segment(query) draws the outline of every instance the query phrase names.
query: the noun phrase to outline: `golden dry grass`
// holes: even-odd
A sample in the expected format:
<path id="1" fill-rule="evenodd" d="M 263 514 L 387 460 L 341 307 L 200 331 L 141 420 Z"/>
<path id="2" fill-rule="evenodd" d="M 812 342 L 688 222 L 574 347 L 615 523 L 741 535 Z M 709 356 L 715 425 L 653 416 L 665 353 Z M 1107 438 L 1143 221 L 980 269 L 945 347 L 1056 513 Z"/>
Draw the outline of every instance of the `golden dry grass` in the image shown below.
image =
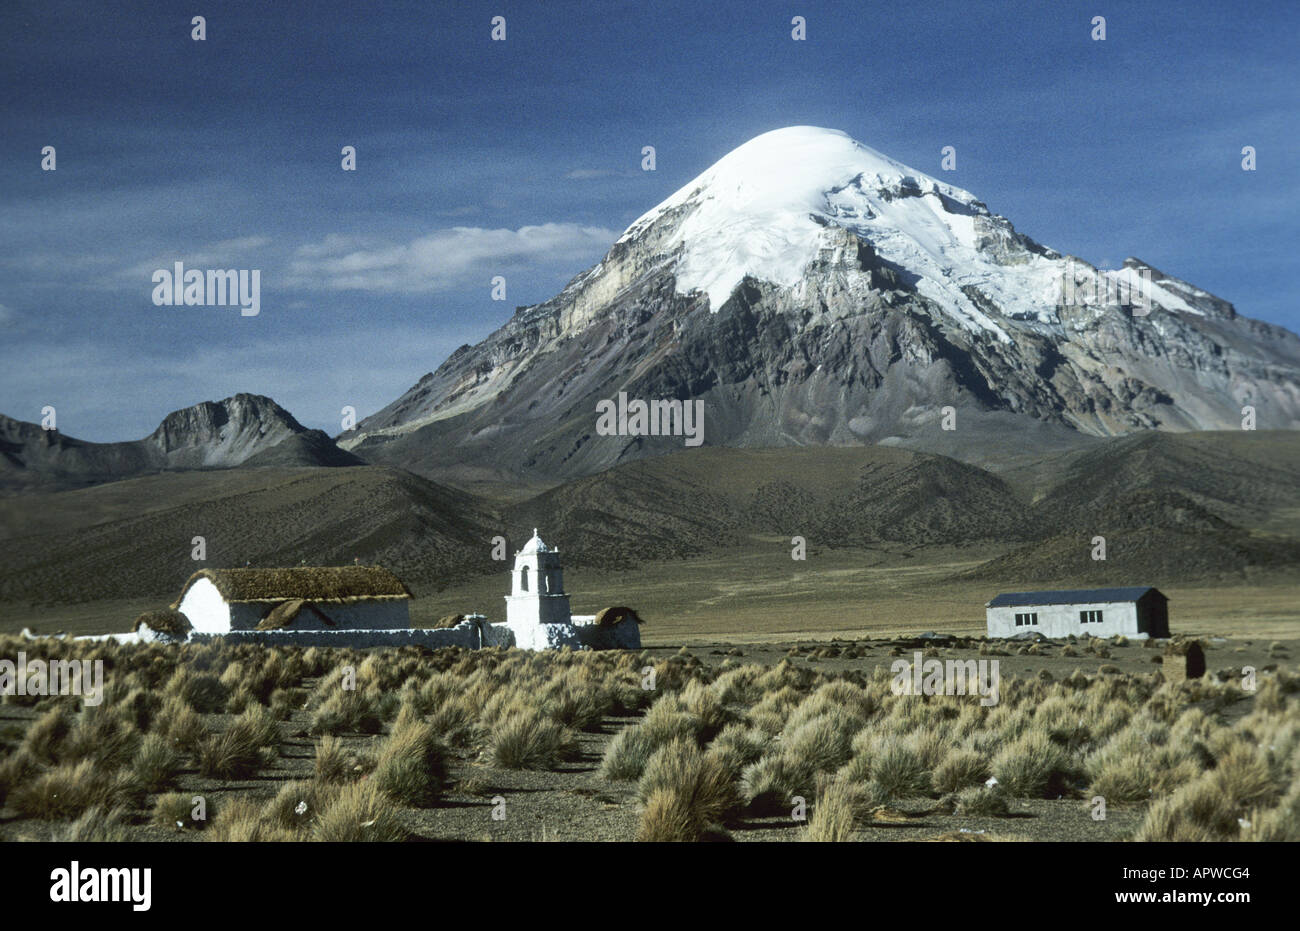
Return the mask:
<path id="1" fill-rule="evenodd" d="M 1258 690 L 1246 693 L 1238 676 L 1164 684 L 1156 673 L 1006 679 L 998 705 L 986 708 L 970 698 L 893 694 L 887 667 L 833 672 L 784 660 L 770 667 L 727 660 L 711 668 L 687 651 L 654 660 L 648 654 L 483 651 L 299 651 L 225 646 L 125 647 L 111 644 L 52 643 L 35 646 L 108 661 L 114 672 L 102 706 L 78 710 L 63 698 L 45 699 L 27 714 L 26 731 L 8 737 L 0 763 L 0 796 L 19 818 L 46 822 L 77 837 L 112 837 L 146 822 L 226 840 L 403 838 L 419 808 L 440 805 L 452 760 L 508 768 L 571 770 L 579 728 L 613 730 L 593 780 L 608 780 L 639 799 L 637 835 L 648 840 L 713 840 L 750 818 L 789 817 L 801 796 L 811 816 L 807 838 L 838 841 L 894 818 L 905 826 L 921 811 L 975 818 L 1023 812 L 1024 800 L 1105 798 L 1108 806 L 1134 812 L 1135 837 L 1145 840 L 1295 840 L 1300 772 L 1300 675 L 1286 669 L 1260 669 Z M 365 718 L 384 734 L 361 751 L 363 727 L 319 738 L 313 762 L 254 793 L 241 786 L 200 824 L 191 817 L 190 778 L 230 783 L 282 762 L 279 748 L 289 730 L 322 713 L 335 713 L 357 725 Z M 296 709 L 296 724 L 286 727 L 272 709 L 277 695 Z M 484 793 L 491 784 L 478 766 L 466 780 Z M 610 716 L 633 713 L 648 704 L 634 722 L 611 727 Z M 1078 649 L 1092 657 L 1101 646 L 1088 639 Z M 242 696 L 239 715 L 226 716 L 235 695 Z M 641 688 L 652 666 L 656 688 Z"/>

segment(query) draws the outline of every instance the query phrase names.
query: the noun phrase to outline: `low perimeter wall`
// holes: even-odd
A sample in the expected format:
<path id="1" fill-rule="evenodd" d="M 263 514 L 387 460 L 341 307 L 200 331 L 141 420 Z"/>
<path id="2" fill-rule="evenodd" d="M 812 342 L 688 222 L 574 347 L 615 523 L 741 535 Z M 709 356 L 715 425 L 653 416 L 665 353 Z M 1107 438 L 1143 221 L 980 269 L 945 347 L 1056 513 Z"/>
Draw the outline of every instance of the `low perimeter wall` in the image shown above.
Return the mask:
<path id="1" fill-rule="evenodd" d="M 437 629 L 417 628 L 382 630 L 234 630 L 223 633 L 190 633 L 189 642 L 207 642 L 217 640 L 278 645 L 363 648 L 367 647 L 412 645 L 433 648 L 459 647 L 471 650 L 492 646 L 511 647 L 518 645 L 515 632 L 505 624 L 489 624 L 476 621 L 466 621 L 454 627 Z M 591 623 L 568 625 L 539 625 L 545 628 L 565 628 L 562 637 L 554 639 L 554 643 L 595 650 L 614 649 L 638 649 L 641 643 L 636 622 L 628 620 L 609 627 L 598 627 Z M 536 645 L 529 643 L 524 647 L 536 649 Z"/>
<path id="2" fill-rule="evenodd" d="M 311 647 L 346 647 L 359 648 L 379 646 L 422 646 L 431 648 L 458 647 L 476 649 L 483 645 L 477 628 L 464 629 L 459 627 L 438 629 L 358 630 L 274 630 L 270 631 L 234 630 L 224 633 L 192 633 L 188 642 L 209 642 L 220 640 L 228 642 Z"/>

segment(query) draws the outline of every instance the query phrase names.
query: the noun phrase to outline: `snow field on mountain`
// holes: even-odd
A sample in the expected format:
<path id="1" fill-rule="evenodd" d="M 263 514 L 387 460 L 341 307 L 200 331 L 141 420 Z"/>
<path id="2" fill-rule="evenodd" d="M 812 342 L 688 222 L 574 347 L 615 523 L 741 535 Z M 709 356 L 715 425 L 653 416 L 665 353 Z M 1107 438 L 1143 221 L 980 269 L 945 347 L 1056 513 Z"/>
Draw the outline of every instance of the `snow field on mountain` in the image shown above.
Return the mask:
<path id="1" fill-rule="evenodd" d="M 880 256 L 916 277 L 916 288 L 964 327 L 1010 340 L 1003 328 L 960 290 L 973 284 L 1005 309 L 1044 321 L 1055 320 L 1052 282 L 1059 280 L 1059 263 L 1032 254 L 1021 265 L 1005 265 L 980 247 L 982 227 L 993 230 L 1005 221 L 994 220 L 972 194 L 943 183 L 856 142 L 842 132 L 812 127 L 793 127 L 766 133 L 736 149 L 630 226 L 619 242 L 634 241 L 654 224 L 680 211 L 682 215 L 662 243 L 663 250 L 677 255 L 675 271 L 679 293 L 705 292 L 715 313 L 746 275 L 787 289 L 799 284 L 809 263 L 833 243 L 828 226 L 846 229 L 870 242 Z"/>

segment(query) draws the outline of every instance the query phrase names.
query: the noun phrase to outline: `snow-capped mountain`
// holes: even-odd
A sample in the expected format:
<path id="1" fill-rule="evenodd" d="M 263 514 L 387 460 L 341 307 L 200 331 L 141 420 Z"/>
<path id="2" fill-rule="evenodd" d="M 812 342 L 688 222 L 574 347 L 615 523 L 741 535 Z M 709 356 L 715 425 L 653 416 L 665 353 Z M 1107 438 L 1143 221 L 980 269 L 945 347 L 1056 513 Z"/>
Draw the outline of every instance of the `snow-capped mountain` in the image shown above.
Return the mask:
<path id="1" fill-rule="evenodd" d="M 766 133 L 741 146 L 633 223 L 599 264 L 572 280 L 555 299 L 524 309 L 476 347 L 464 346 L 402 396 L 339 440 L 365 458 L 430 471 L 457 463 L 558 476 L 596 471 L 621 460 L 681 446 L 681 437 L 609 436 L 596 429 L 596 403 L 613 398 L 704 400 L 706 443 L 745 446 L 888 443 L 943 449 L 964 445 L 1068 443 L 1080 434 L 1109 435 L 1138 430 L 1241 429 L 1243 406 L 1254 407 L 1259 428 L 1300 428 L 1300 339 L 1284 329 L 1238 316 L 1230 303 L 1130 257 L 1118 271 L 1104 271 L 1035 243 L 969 193 L 907 167 L 835 130 L 794 127 Z"/>
<path id="2" fill-rule="evenodd" d="M 654 237 L 657 250 L 678 254 L 674 264 L 678 293 L 705 292 L 715 313 L 746 276 L 794 290 L 803 283 L 806 270 L 822 253 L 837 250 L 846 231 L 872 244 L 878 257 L 915 275 L 918 292 L 934 300 L 960 324 L 1008 338 L 995 319 L 981 310 L 961 289 L 970 285 L 992 290 L 1000 304 L 1014 304 L 1047 315 L 1058 275 L 1057 256 L 1016 235 L 1008 222 L 992 215 L 972 194 L 915 171 L 839 133 L 811 127 L 796 127 L 763 135 L 732 152 L 684 188 L 632 224 L 619 243 Z"/>

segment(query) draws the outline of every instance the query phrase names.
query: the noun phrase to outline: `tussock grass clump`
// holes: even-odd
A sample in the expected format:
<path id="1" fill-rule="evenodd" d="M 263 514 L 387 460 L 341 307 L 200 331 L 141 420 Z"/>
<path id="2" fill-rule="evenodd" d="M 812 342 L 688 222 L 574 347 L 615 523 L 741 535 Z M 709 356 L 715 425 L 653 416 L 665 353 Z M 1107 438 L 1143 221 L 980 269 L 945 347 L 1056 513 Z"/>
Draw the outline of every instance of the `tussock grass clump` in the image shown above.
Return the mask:
<path id="1" fill-rule="evenodd" d="M 181 766 L 182 760 L 167 738 L 159 734 L 152 733 L 145 736 L 135 757 L 131 764 L 131 772 L 143 790 L 152 793 L 167 787 L 172 784 Z"/>
<path id="2" fill-rule="evenodd" d="M 262 760 L 258 747 L 247 740 L 246 736 L 231 729 L 209 737 L 199 748 L 196 761 L 201 775 L 208 778 L 225 779 L 245 779 L 255 774 L 261 768 Z"/>
<path id="3" fill-rule="evenodd" d="M 166 736 L 175 748 L 188 755 L 194 755 L 209 735 L 207 726 L 199 714 L 179 697 L 173 696 L 165 701 L 154 723 L 154 732 Z"/>
<path id="4" fill-rule="evenodd" d="M 222 682 L 219 676 L 208 673 L 195 673 L 183 666 L 177 669 L 164 689 L 164 697 L 175 696 L 198 712 L 206 714 L 224 711 L 229 695 L 229 690 Z"/>
<path id="5" fill-rule="evenodd" d="M 446 786 L 448 771 L 446 749 L 431 726 L 422 722 L 409 721 L 396 728 L 384 742 L 379 751 L 376 766 L 371 778 L 381 791 L 397 802 L 415 807 L 427 807 L 433 804 Z"/>
<path id="6" fill-rule="evenodd" d="M 675 843 L 694 842 L 701 840 L 702 826 L 698 823 L 686 800 L 678 793 L 662 789 L 654 792 L 647 801 L 640 817 L 636 840 L 643 842 Z"/>
<path id="7" fill-rule="evenodd" d="M 628 727 L 616 734 L 607 747 L 598 771 L 602 778 L 608 780 L 636 780 L 640 778 L 656 747 L 651 735 L 641 726 Z"/>
<path id="8" fill-rule="evenodd" d="M 314 764 L 314 777 L 317 782 L 329 785 L 338 785 L 358 779 L 362 773 L 361 764 L 356 755 L 348 751 L 340 739 L 331 735 L 326 735 L 316 744 Z"/>
<path id="9" fill-rule="evenodd" d="M 258 746 L 278 750 L 282 739 L 278 723 L 267 707 L 259 705 L 252 705 L 236 718 L 234 726 L 247 731 L 250 741 Z"/>
<path id="10" fill-rule="evenodd" d="M 1266 759 L 1255 747 L 1242 743 L 1233 747 L 1219 759 L 1218 764 L 1209 774 L 1209 779 L 1220 796 L 1225 807 L 1235 811 L 1266 805 L 1277 796 L 1277 788 Z"/>
<path id="11" fill-rule="evenodd" d="M 1239 827 L 1233 812 L 1224 804 L 1211 780 L 1202 778 L 1182 787 L 1172 795 L 1154 801 L 1134 839 L 1147 842 L 1155 841 L 1194 842 L 1224 840 L 1236 834 Z"/>
<path id="12" fill-rule="evenodd" d="M 282 842 L 296 839 L 292 833 L 285 830 L 276 823 L 263 816 L 263 806 L 255 800 L 248 798 L 238 798 L 226 804 L 212 817 L 210 827 L 203 834 L 208 841 L 240 843 L 257 842 Z"/>
<path id="13" fill-rule="evenodd" d="M 241 683 L 230 692 L 226 705 L 226 712 L 237 715 L 259 704 L 257 698 L 246 684 Z"/>
<path id="14" fill-rule="evenodd" d="M 66 763 L 40 773 L 14 787 L 8 799 L 8 805 L 23 816 L 46 820 L 59 820 L 77 817 L 92 806 L 112 803 L 114 794 L 109 777 L 91 760 L 82 760 L 76 763 Z"/>
<path id="15" fill-rule="evenodd" d="M 742 775 L 740 787 L 748 809 L 755 814 L 768 815 L 790 810 L 795 796 L 812 797 L 814 784 L 813 772 L 810 767 L 782 753 L 778 753 L 764 757 L 745 769 Z"/>
<path id="16" fill-rule="evenodd" d="M 1150 764 L 1143 754 L 1120 755 L 1110 755 L 1091 766 L 1095 774 L 1090 782 L 1089 793 L 1104 797 L 1109 804 L 1146 801 L 1152 793 L 1149 777 L 1145 767 Z"/>
<path id="17" fill-rule="evenodd" d="M 471 711 L 455 698 L 449 698 L 441 703 L 435 711 L 428 715 L 427 721 L 446 744 L 453 747 L 462 748 L 468 747 L 473 743 L 475 728 L 475 719 Z"/>
<path id="18" fill-rule="evenodd" d="M 737 718 L 723 703 L 717 692 L 698 680 L 689 681 L 678 697 L 678 703 L 686 713 L 695 717 L 699 723 L 698 740 L 706 742 L 714 737 L 729 723 Z"/>
<path id="19" fill-rule="evenodd" d="M 804 695 L 791 685 L 778 685 L 770 691 L 766 692 L 758 703 L 750 708 L 746 717 L 750 725 L 774 736 L 780 733 L 785 727 L 788 719 L 794 710 L 801 702 Z M 772 673 L 780 669 L 780 665 L 757 681 L 761 688 L 766 683 L 770 688 L 776 684 L 772 679 Z"/>
<path id="20" fill-rule="evenodd" d="M 824 786 L 819 796 L 804 836 L 805 840 L 813 842 L 845 842 L 850 840 L 869 801 L 863 787 L 841 779 L 832 779 Z"/>
<path id="21" fill-rule="evenodd" d="M 271 694 L 268 707 L 272 716 L 279 721 L 289 720 L 294 710 L 301 707 L 301 693 L 297 690 L 282 688 L 277 688 Z"/>
<path id="22" fill-rule="evenodd" d="M 1030 731 L 1005 747 L 994 759 L 992 769 L 999 784 L 1015 797 L 1038 798 L 1059 797 L 1071 791 L 1071 782 L 1077 778 L 1079 768 L 1065 751 L 1041 731 Z"/>
<path id="23" fill-rule="evenodd" d="M 128 722 L 132 727 L 142 733 L 149 731 L 164 701 L 159 694 L 140 688 L 133 688 L 122 699 L 114 702 L 113 711 Z"/>
<path id="24" fill-rule="evenodd" d="M 41 765 L 33 755 L 24 747 L 20 746 L 17 750 L 0 760 L 0 806 L 4 805 L 10 793 L 16 788 L 28 781 L 41 770 Z"/>
<path id="25" fill-rule="evenodd" d="M 369 690 L 337 688 L 313 713 L 310 725 L 310 732 L 316 735 L 350 733 L 377 734 L 383 729 L 383 717 L 380 712 L 378 693 Z"/>
<path id="26" fill-rule="evenodd" d="M 541 705 L 543 712 L 563 726 L 590 732 L 599 731 L 606 715 L 614 712 L 616 701 L 603 681 L 596 677 L 589 665 L 571 666 L 552 678 L 543 693 Z"/>
<path id="27" fill-rule="evenodd" d="M 644 802 L 636 839 L 645 842 L 688 842 L 731 839 L 719 823 L 736 809 L 738 798 L 734 785 L 724 766 L 717 759 L 702 753 L 692 741 L 678 740 L 657 749 L 637 789 Z"/>
<path id="28" fill-rule="evenodd" d="M 1286 707 L 1285 694 L 1278 679 L 1270 677 L 1260 685 L 1255 695 L 1255 709 L 1276 713 L 1281 713 Z"/>
<path id="29" fill-rule="evenodd" d="M 194 813 L 196 809 L 195 794 L 182 792 L 171 792 L 161 794 L 155 797 L 150 818 L 155 825 L 181 830 L 186 828 L 201 829 L 207 827 L 208 819 L 194 819 Z M 213 813 L 208 806 L 205 813 L 210 817 Z"/>
<path id="30" fill-rule="evenodd" d="M 342 787 L 327 803 L 310 830 L 311 840 L 326 842 L 380 842 L 405 840 L 407 834 L 389 800 L 372 781 L 367 780 Z"/>
<path id="31" fill-rule="evenodd" d="M 266 803 L 261 812 L 261 817 L 298 836 L 305 836 L 318 816 L 338 794 L 337 786 L 305 781 L 291 781 L 282 785 L 274 798 Z"/>
<path id="32" fill-rule="evenodd" d="M 701 743 L 704 724 L 698 716 L 685 710 L 674 695 L 662 698 L 649 708 L 639 727 L 643 730 L 656 748 L 675 739 L 691 739 Z"/>
<path id="33" fill-rule="evenodd" d="M 981 785 L 989 778 L 990 772 L 987 760 L 977 751 L 969 749 L 955 749 L 948 753 L 933 771 L 931 778 L 932 789 L 941 795 L 955 792 L 968 787 Z"/>
<path id="34" fill-rule="evenodd" d="M 525 769 L 538 770 L 555 769 L 560 763 L 574 759 L 577 753 L 577 742 L 573 732 L 536 711 L 511 714 L 499 723 L 490 738 L 488 757 L 492 765 L 509 769 Z"/>
<path id="35" fill-rule="evenodd" d="M 708 825 L 725 821 L 739 809 L 740 799 L 731 775 L 718 757 L 701 751 L 692 741 L 676 740 L 656 750 L 649 761 L 638 785 L 638 795 L 645 804 L 655 792 L 674 793 L 682 797 L 682 804 L 692 812 L 694 821 L 702 831 Z"/>
<path id="36" fill-rule="evenodd" d="M 999 784 L 991 787 L 979 786 L 970 786 L 957 793 L 954 810 L 956 814 L 974 817 L 1007 817 L 1010 813 L 1008 793 Z"/>
<path id="37" fill-rule="evenodd" d="M 759 665 L 744 665 L 729 669 L 718 676 L 710 686 L 724 706 L 737 704 L 752 705 L 762 699 L 762 693 L 756 682 L 765 670 Z"/>
<path id="38" fill-rule="evenodd" d="M 907 798 L 926 794 L 930 788 L 930 779 L 923 760 L 913 741 L 891 736 L 875 739 L 869 755 L 871 778 L 892 797 Z"/>
<path id="39" fill-rule="evenodd" d="M 256 774 L 273 756 L 279 740 L 279 728 L 264 707 L 255 706 L 235 719 L 225 732 L 208 737 L 200 746 L 197 755 L 197 762 L 200 774 L 208 778 L 231 779 L 244 779 Z"/>
<path id="40" fill-rule="evenodd" d="M 72 728 L 72 723 L 65 711 L 61 708 L 56 707 L 50 709 L 28 727 L 21 745 L 33 758 L 48 763 L 56 762 L 59 758 L 59 747 Z"/>
<path id="41" fill-rule="evenodd" d="M 142 737 L 132 723 L 114 714 L 107 705 L 84 707 L 59 748 L 59 761 L 67 764 L 87 759 L 103 769 L 115 769 L 129 762 L 134 755 Z"/>
<path id="42" fill-rule="evenodd" d="M 791 719 L 782 735 L 782 753 L 800 761 L 814 772 L 830 772 L 842 766 L 852 756 L 851 745 L 855 728 L 861 725 L 859 720 L 848 716 L 840 716 L 830 713 L 811 718 L 799 718 L 797 713 Z"/>
<path id="43" fill-rule="evenodd" d="M 64 828 L 54 831 L 52 838 L 53 842 L 72 843 L 119 843 L 128 841 L 130 837 L 125 818 L 125 814 L 120 808 L 106 809 L 97 805 L 87 809 L 75 820 Z"/>
<path id="44" fill-rule="evenodd" d="M 760 730 L 748 728 L 743 724 L 735 723 L 725 727 L 709 746 L 709 752 L 717 757 L 732 774 L 735 779 L 739 779 L 745 767 L 758 761 L 772 746 L 772 738 Z"/>
<path id="45" fill-rule="evenodd" d="M 607 747 L 600 768 L 601 777 L 612 780 L 631 780 L 640 778 L 652 754 L 661 747 L 678 740 L 687 740 L 701 745 L 713 729 L 722 730 L 731 716 L 723 707 L 717 695 L 701 686 L 688 697 L 665 695 L 652 705 L 639 725 L 625 729 L 617 734 Z"/>
<path id="46" fill-rule="evenodd" d="M 1282 797 L 1278 806 L 1271 810 L 1254 808 L 1245 816 L 1246 825 L 1242 827 L 1240 840 L 1274 842 L 1293 842 L 1300 841 L 1300 782 L 1292 782 L 1287 792 Z"/>

